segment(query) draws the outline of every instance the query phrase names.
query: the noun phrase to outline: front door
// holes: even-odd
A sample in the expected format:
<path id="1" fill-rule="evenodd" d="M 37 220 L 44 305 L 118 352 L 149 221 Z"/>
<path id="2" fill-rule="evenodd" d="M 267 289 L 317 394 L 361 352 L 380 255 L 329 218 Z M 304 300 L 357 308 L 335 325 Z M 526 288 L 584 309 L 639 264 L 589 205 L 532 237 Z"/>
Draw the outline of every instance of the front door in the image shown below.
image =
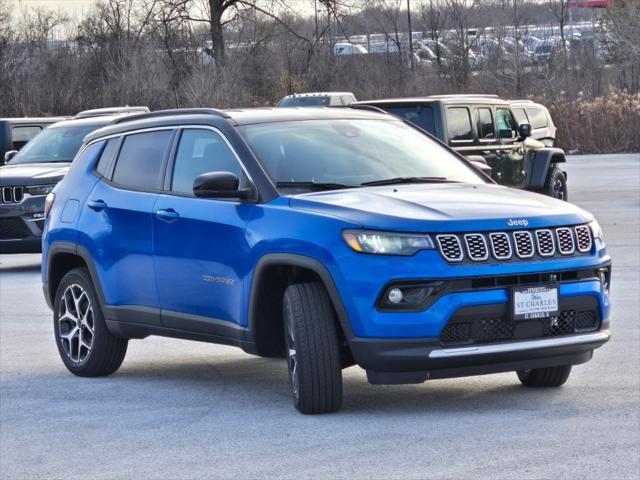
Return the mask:
<path id="1" fill-rule="evenodd" d="M 245 228 L 254 207 L 234 200 L 221 200 L 195 197 L 192 192 L 193 181 L 202 173 L 223 171 L 235 173 L 243 181 L 247 181 L 244 172 L 236 155 L 221 133 L 214 129 L 202 127 L 182 130 L 171 172 L 171 178 L 167 193 L 160 195 L 155 207 L 154 230 L 155 257 L 158 291 L 162 307 L 162 321 L 164 327 L 213 335 L 224 335 L 241 323 L 243 316 L 243 281 L 248 272 L 249 247 L 245 234 Z"/>
<path id="2" fill-rule="evenodd" d="M 506 185 L 522 188 L 527 185 L 530 174 L 530 167 L 527 161 L 526 151 L 524 147 L 524 142 L 518 139 L 518 126 L 510 109 L 506 107 L 496 107 L 496 121 L 501 145 L 501 149 L 499 155 L 499 167 L 503 180 L 500 182 Z"/>

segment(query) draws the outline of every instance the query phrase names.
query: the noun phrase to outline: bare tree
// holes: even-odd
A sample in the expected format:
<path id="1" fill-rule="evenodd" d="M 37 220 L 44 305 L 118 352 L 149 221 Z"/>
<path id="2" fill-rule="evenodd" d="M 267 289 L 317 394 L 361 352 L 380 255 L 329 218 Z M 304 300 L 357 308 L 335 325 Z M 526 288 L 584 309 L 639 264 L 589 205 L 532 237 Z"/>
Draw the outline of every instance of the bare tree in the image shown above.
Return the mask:
<path id="1" fill-rule="evenodd" d="M 567 50 L 567 46 L 565 32 L 565 28 L 569 20 L 570 6 L 570 0 L 549 0 L 548 3 L 549 8 L 554 17 L 557 21 L 559 26 L 561 39 L 563 51 L 566 57 Z"/>

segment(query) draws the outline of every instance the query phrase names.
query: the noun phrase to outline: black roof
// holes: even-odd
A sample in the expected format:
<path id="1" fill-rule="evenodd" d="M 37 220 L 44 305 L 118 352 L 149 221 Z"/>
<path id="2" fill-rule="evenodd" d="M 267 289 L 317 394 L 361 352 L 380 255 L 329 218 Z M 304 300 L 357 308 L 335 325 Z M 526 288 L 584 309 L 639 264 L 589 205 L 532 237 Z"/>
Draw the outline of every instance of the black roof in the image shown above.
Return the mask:
<path id="1" fill-rule="evenodd" d="M 144 128 L 152 128 L 164 126 L 185 125 L 205 125 L 223 121 L 227 121 L 234 125 L 242 125 L 291 121 L 300 121 L 320 119 L 378 119 L 395 120 L 395 118 L 387 114 L 359 108 L 337 107 L 295 107 L 286 109 L 269 107 L 267 108 L 254 108 L 222 110 L 201 108 L 197 109 L 182 109 L 158 111 L 137 115 L 131 115 L 116 119 L 107 126 L 91 133 L 85 138 L 85 142 L 106 136 Z"/>

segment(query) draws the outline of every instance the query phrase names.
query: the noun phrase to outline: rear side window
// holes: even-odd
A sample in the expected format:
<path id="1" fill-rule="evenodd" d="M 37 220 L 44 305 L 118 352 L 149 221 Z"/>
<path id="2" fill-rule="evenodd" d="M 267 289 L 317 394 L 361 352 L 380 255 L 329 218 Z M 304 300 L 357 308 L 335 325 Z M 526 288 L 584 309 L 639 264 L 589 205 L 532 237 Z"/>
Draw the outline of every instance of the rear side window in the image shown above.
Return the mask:
<path id="1" fill-rule="evenodd" d="M 15 149 L 19 149 L 23 146 L 30 140 L 37 135 L 42 131 L 42 127 L 38 126 L 16 126 L 12 128 L 12 136 L 13 146 Z"/>
<path id="2" fill-rule="evenodd" d="M 177 153 L 174 167 L 171 190 L 175 192 L 186 193 L 192 193 L 194 180 L 201 174 L 209 172 L 230 172 L 241 178 L 242 174 L 242 169 L 234 154 L 219 133 L 208 130 L 198 129 L 188 129 L 183 131 Z"/>
<path id="3" fill-rule="evenodd" d="M 109 177 L 110 169 L 115 155 L 119 140 L 118 138 L 113 138 L 108 141 L 96 167 L 96 172 L 104 177 Z"/>
<path id="4" fill-rule="evenodd" d="M 117 161 L 112 178 L 113 182 L 122 186 L 142 190 L 151 190 L 160 189 L 163 175 L 162 166 L 171 142 L 173 131 L 169 130 L 163 130 L 129 135 L 125 137 Z"/>
<path id="5" fill-rule="evenodd" d="M 463 107 L 447 108 L 447 126 L 448 136 L 451 141 L 464 141 L 473 140 L 471 119 L 468 109 Z"/>
<path id="6" fill-rule="evenodd" d="M 478 123 L 479 139 L 495 139 L 495 131 L 492 112 L 490 108 L 478 108 Z"/>
<path id="7" fill-rule="evenodd" d="M 406 119 L 426 131 L 434 135 L 435 135 L 435 131 L 433 109 L 430 107 L 418 106 L 416 107 L 384 107 L 385 110 L 391 113 Z"/>
<path id="8" fill-rule="evenodd" d="M 547 121 L 547 116 L 545 111 L 541 109 L 537 108 L 527 108 L 526 112 L 530 120 L 531 126 L 532 129 L 536 129 L 545 128 L 548 126 Z"/>

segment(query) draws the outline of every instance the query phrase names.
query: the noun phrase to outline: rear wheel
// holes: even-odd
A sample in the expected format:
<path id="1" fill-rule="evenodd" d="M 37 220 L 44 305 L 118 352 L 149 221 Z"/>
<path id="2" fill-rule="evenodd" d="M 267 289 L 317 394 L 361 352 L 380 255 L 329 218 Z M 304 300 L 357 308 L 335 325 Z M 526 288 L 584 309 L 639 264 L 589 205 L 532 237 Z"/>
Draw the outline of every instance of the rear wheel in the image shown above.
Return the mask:
<path id="1" fill-rule="evenodd" d="M 567 380 L 570 374 L 572 367 L 571 365 L 567 365 L 563 366 L 526 370 L 517 371 L 518 377 L 522 384 L 528 387 L 558 387 L 564 384 Z"/>
<path id="2" fill-rule="evenodd" d="M 54 329 L 56 342 L 61 359 L 69 371 L 78 376 L 92 377 L 112 374 L 120 367 L 125 357 L 128 341 L 113 335 L 107 328 L 93 283 L 87 268 L 77 268 L 67 273 L 63 278 L 57 290 L 54 305 Z"/>
<path id="3" fill-rule="evenodd" d="M 314 414 L 334 412 L 342 406 L 342 382 L 341 361 L 335 313 L 325 288 L 321 283 L 293 284 L 286 289 L 283 303 L 285 346 L 292 393 L 295 407 L 304 414 Z"/>
<path id="4" fill-rule="evenodd" d="M 568 193 L 566 177 L 563 171 L 553 165 L 552 165 L 548 173 L 543 190 L 543 193 L 552 197 L 555 198 L 566 201 L 568 200 Z"/>

